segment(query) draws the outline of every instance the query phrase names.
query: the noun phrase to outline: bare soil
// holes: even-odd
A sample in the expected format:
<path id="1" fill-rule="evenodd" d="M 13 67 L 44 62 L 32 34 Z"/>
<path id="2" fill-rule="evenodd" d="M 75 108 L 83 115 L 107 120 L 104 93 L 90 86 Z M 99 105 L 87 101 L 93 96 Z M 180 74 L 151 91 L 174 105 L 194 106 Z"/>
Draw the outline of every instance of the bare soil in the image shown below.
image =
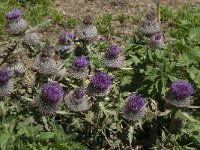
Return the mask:
<path id="1" fill-rule="evenodd" d="M 86 15 L 99 16 L 109 13 L 111 13 L 114 15 L 118 15 L 123 13 L 123 14 L 131 16 L 138 15 L 138 14 L 142 15 L 146 13 L 146 11 L 154 9 L 156 5 L 154 1 L 161 1 L 161 3 L 169 6 L 175 9 L 178 7 L 182 6 L 182 5 L 190 3 L 191 5 L 200 6 L 200 1 L 198 0 L 56 0 L 54 4 L 55 8 L 63 12 L 66 16 L 75 17 L 81 18 Z"/>
<path id="2" fill-rule="evenodd" d="M 176 9 L 186 4 L 188 4 L 196 7 L 200 7 L 200 0 L 55 0 L 54 4 L 54 8 L 55 8 L 60 11 L 67 17 L 74 17 L 78 18 L 83 19 L 84 16 L 90 15 L 94 17 L 100 17 L 106 14 L 112 14 L 114 18 L 115 17 L 120 15 L 123 14 L 127 16 L 133 17 L 134 16 L 143 16 L 147 13 L 146 12 L 155 10 L 156 6 L 156 1 L 160 1 L 161 3 L 162 4 L 167 5 L 173 9 Z M 112 21 L 112 26 L 113 26 L 116 33 L 120 34 L 131 35 L 136 28 L 137 28 L 136 24 L 133 20 L 129 20 L 124 26 L 122 29 L 122 27 L 119 22 L 120 21 Z M 68 30 L 70 29 L 54 28 L 54 32 L 56 30 L 57 33 L 63 30 Z M 46 33 L 49 34 L 51 33 Z"/>

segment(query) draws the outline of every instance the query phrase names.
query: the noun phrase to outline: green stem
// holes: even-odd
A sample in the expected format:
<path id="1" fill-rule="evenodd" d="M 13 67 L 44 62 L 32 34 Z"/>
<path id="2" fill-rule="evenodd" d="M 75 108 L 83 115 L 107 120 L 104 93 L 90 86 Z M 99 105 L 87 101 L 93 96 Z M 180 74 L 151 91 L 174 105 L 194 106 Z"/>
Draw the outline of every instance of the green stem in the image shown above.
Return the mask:
<path id="1" fill-rule="evenodd" d="M 170 132 L 173 132 L 174 125 L 174 121 L 176 116 L 177 109 L 173 109 L 171 115 L 171 119 L 170 128 Z"/>
<path id="2" fill-rule="evenodd" d="M 157 6 L 157 8 L 156 9 L 158 22 L 160 22 L 160 3 L 158 1 Z"/>
<path id="3" fill-rule="evenodd" d="M 93 144 L 94 146 L 97 139 L 98 135 L 99 124 L 100 114 L 100 110 L 98 110 L 97 120 L 96 121 L 96 126 L 95 124 L 96 128 L 97 129 L 93 129 L 96 131 L 92 144 L 93 142 L 92 146 Z"/>

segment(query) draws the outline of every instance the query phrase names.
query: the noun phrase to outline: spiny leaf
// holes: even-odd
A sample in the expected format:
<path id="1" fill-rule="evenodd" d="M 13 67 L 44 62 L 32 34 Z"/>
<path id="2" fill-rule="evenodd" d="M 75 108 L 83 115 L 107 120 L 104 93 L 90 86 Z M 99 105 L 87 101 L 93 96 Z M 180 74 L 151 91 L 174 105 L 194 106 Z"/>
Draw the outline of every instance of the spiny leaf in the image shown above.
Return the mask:
<path id="1" fill-rule="evenodd" d="M 196 40 L 200 39 L 200 27 L 195 27 L 197 28 L 192 28 L 194 29 L 190 30 L 188 37 L 189 40 Z"/>

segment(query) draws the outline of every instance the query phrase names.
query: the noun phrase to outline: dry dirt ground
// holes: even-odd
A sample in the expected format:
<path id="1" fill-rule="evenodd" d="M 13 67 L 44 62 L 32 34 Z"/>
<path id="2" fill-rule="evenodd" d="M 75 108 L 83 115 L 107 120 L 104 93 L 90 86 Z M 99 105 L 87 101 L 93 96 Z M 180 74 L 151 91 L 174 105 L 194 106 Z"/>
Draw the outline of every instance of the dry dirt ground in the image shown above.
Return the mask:
<path id="1" fill-rule="evenodd" d="M 86 16 L 84 15 L 100 16 L 107 13 L 111 13 L 114 15 L 118 15 L 123 13 L 123 14 L 131 16 L 138 15 L 138 14 L 143 15 L 146 11 L 151 10 L 155 8 L 155 1 L 161 1 L 161 3 L 165 4 L 175 9 L 185 4 L 189 3 L 193 5 L 200 6 L 200 0 L 55 0 L 54 7 L 63 12 L 66 16 L 81 17 Z"/>
<path id="2" fill-rule="evenodd" d="M 189 3 L 189 4 L 194 6 L 196 7 L 200 7 L 200 0 L 55 0 L 52 7 L 58 10 L 64 14 L 66 18 L 69 17 L 74 17 L 78 18 L 83 19 L 84 16 L 89 15 L 93 16 L 94 17 L 100 17 L 106 14 L 111 14 L 114 16 L 112 17 L 118 16 L 122 14 L 132 17 L 139 15 L 140 16 L 144 16 L 145 13 L 149 11 L 155 10 L 156 5 L 154 1 L 161 1 L 161 3 L 169 6 L 173 9 L 177 9 L 177 8 Z M 42 39 L 51 39 L 52 42 L 57 42 L 58 34 L 64 30 L 71 32 L 73 32 L 73 30 L 72 29 L 64 28 L 63 27 L 59 25 L 55 25 L 47 32 L 43 32 L 41 33 Z M 113 25 L 115 31 L 120 34 L 121 33 L 128 35 L 132 34 L 135 27 L 136 27 L 136 23 L 132 20 L 129 20 L 122 29 L 119 21 L 112 21 L 112 27 Z"/>
<path id="3" fill-rule="evenodd" d="M 196 7 L 200 7 L 200 0 L 55 0 L 53 5 L 56 9 L 60 11 L 64 14 L 66 18 L 69 17 L 74 17 L 82 19 L 85 15 L 90 15 L 94 17 L 99 17 L 110 13 L 114 16 L 112 17 L 118 16 L 122 14 L 132 17 L 137 15 L 144 16 L 148 10 L 149 11 L 155 10 L 156 6 L 156 2 L 154 1 L 161 1 L 162 4 L 167 5 L 173 9 L 177 9 L 179 7 L 183 6 L 184 4 L 188 4 L 192 5 Z M 132 35 L 133 31 L 137 28 L 136 24 L 133 20 L 129 20 L 122 29 L 119 21 L 112 21 L 112 25 L 117 33 L 120 34 L 122 33 L 126 35 Z M 54 28 L 52 32 L 43 33 L 44 37 L 51 37 L 52 41 L 56 41 L 58 36 L 58 33 L 64 31 L 62 30 L 66 30 L 70 32 L 74 32 L 71 29 L 63 28 L 59 26 L 54 27 Z"/>

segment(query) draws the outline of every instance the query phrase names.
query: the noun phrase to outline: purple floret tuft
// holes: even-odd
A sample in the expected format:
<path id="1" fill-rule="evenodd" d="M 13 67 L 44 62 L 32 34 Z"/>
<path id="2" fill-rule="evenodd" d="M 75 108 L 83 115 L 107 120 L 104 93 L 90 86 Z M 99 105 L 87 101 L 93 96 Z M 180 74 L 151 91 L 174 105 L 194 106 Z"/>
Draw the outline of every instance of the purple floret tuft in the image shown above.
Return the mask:
<path id="1" fill-rule="evenodd" d="M 155 35 L 154 38 L 155 41 L 158 41 L 162 39 L 162 35 L 158 33 L 158 34 Z"/>
<path id="2" fill-rule="evenodd" d="M 190 96 L 194 93 L 194 89 L 192 85 L 186 81 L 182 80 L 178 80 L 180 81 L 174 81 L 171 86 L 170 91 L 172 95 L 180 99 L 184 99 Z"/>
<path id="3" fill-rule="evenodd" d="M 114 57 L 118 56 L 121 51 L 120 47 L 119 47 L 116 45 L 111 45 L 108 49 L 108 55 Z"/>
<path id="4" fill-rule="evenodd" d="M 72 33 L 66 32 L 62 32 L 59 37 L 59 42 L 60 44 L 64 44 L 68 41 L 70 41 L 74 39 L 74 35 Z"/>
<path id="5" fill-rule="evenodd" d="M 44 84 L 42 90 L 42 94 L 43 98 L 47 99 L 48 100 L 54 102 L 58 102 L 62 97 L 63 99 L 64 93 L 64 91 L 62 87 L 56 83 L 50 82 L 48 82 Z"/>
<path id="6" fill-rule="evenodd" d="M 140 111 L 143 107 L 145 103 L 144 104 L 144 100 L 141 96 L 131 95 L 128 100 L 129 102 L 129 106 L 130 106 L 132 110 L 136 111 Z"/>
<path id="7" fill-rule="evenodd" d="M 80 99 L 78 98 L 82 98 L 85 94 L 84 90 L 82 88 L 78 88 L 73 91 L 73 95 L 74 97 Z"/>
<path id="8" fill-rule="evenodd" d="M 5 15 L 6 19 L 13 20 L 11 19 L 16 19 L 20 17 L 20 10 L 16 9 L 15 9 L 13 10 L 12 10 L 6 13 Z"/>
<path id="9" fill-rule="evenodd" d="M 0 71 L 0 83 L 7 83 L 12 77 L 10 71 L 6 69 L 4 69 Z"/>
<path id="10" fill-rule="evenodd" d="M 79 57 L 75 57 L 73 61 L 73 66 L 77 67 L 78 68 L 86 68 L 87 67 L 89 63 L 86 57 L 85 56 L 81 56 Z"/>
<path id="11" fill-rule="evenodd" d="M 99 90 L 105 90 L 109 88 L 111 86 L 112 82 L 111 77 L 107 74 L 103 72 L 99 71 L 97 72 L 92 76 L 91 81 L 91 85 L 95 88 Z"/>

